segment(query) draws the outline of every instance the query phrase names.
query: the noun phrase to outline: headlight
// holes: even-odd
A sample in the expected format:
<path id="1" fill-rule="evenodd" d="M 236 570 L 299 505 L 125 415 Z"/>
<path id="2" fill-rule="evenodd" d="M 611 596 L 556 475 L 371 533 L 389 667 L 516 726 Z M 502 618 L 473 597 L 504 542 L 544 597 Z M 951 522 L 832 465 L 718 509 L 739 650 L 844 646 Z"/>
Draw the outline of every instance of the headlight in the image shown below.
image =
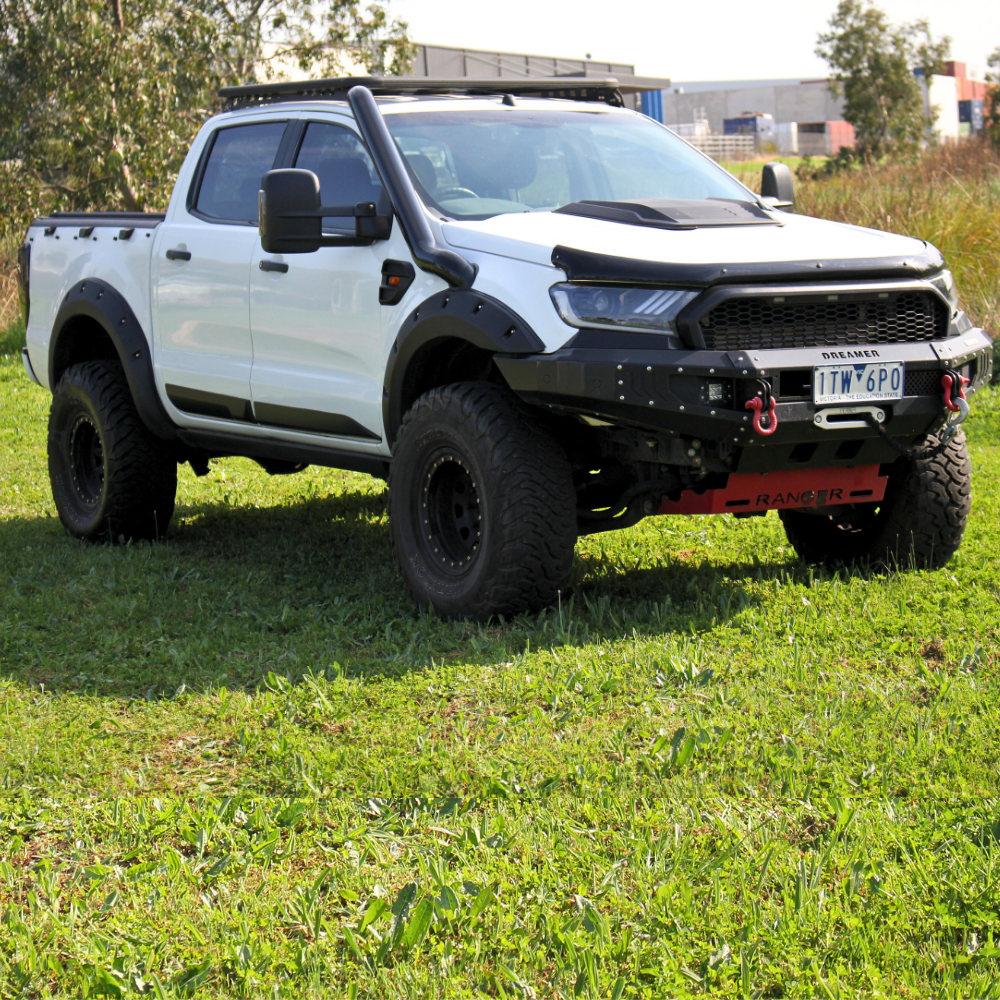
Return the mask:
<path id="1" fill-rule="evenodd" d="M 560 317 L 570 326 L 625 330 L 669 334 L 676 334 L 675 320 L 680 311 L 698 295 L 696 291 L 673 289 L 630 288 L 582 285 L 573 283 L 560 283 L 551 287 L 550 294 Z"/>
<path id="2" fill-rule="evenodd" d="M 958 297 L 953 276 L 949 270 L 945 270 L 929 280 L 946 297 L 952 308 L 953 312 L 958 309 Z"/>

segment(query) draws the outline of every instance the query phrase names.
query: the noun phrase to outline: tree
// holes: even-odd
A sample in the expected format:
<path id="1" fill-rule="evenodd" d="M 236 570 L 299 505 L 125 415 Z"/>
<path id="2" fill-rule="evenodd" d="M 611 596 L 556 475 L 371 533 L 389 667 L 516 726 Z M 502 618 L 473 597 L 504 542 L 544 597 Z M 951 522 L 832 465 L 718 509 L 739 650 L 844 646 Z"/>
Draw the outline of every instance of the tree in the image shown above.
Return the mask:
<path id="1" fill-rule="evenodd" d="M 58 208 L 162 208 L 193 135 L 218 103 L 215 93 L 220 86 L 271 78 L 282 65 L 332 75 L 349 62 L 360 62 L 371 70 L 398 72 L 411 56 L 404 23 L 389 19 L 383 7 L 373 4 L 365 10 L 351 0 L 0 0 L 0 198 L 5 210 L 0 228 L 23 224 L 25 216 Z"/>
<path id="2" fill-rule="evenodd" d="M 1000 151 L 1000 47 L 997 47 L 988 59 L 989 71 L 986 75 L 986 79 L 991 85 L 988 90 L 984 104 L 984 128 L 988 139 L 996 149 Z"/>
<path id="3" fill-rule="evenodd" d="M 936 110 L 925 108 L 923 92 L 915 70 L 928 82 L 933 74 L 941 72 L 950 47 L 950 38 L 933 39 L 927 20 L 894 26 L 890 24 L 885 14 L 869 0 L 840 0 L 826 33 L 818 36 L 817 54 L 826 60 L 832 69 L 831 91 L 845 98 L 844 117 L 854 126 L 858 153 L 865 159 L 875 159 L 917 144 L 925 137 L 936 116 Z"/>
<path id="4" fill-rule="evenodd" d="M 368 73 L 398 75 L 408 69 L 414 50 L 406 35 L 407 24 L 396 19 L 390 20 L 383 6 L 372 2 L 364 12 L 356 0 L 244 0 L 196 0 L 204 11 L 222 26 L 225 43 L 218 53 L 227 77 L 235 81 L 248 82 L 266 75 L 276 65 L 293 63 L 304 72 L 317 71 L 325 75 L 338 75 L 349 62 L 364 65 Z"/>

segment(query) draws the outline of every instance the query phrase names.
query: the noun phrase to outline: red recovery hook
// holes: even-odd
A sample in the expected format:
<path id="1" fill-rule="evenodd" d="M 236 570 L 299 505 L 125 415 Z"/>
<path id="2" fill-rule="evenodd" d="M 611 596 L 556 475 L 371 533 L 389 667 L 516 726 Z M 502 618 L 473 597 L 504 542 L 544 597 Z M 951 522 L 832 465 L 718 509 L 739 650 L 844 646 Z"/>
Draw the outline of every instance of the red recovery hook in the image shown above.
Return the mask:
<path id="1" fill-rule="evenodd" d="M 944 392 L 944 403 L 947 409 L 952 412 L 960 412 L 962 408 L 958 400 L 966 401 L 965 386 L 969 384 L 969 379 L 949 369 L 943 376 L 941 382 Z"/>
<path id="2" fill-rule="evenodd" d="M 753 422 L 753 427 L 756 433 L 762 436 L 770 436 L 777 428 L 778 424 L 775 401 L 771 393 L 769 384 L 764 379 L 758 379 L 759 388 L 758 395 L 748 400 L 745 404 L 745 408 L 754 411 Z M 767 427 L 763 426 L 762 422 L 766 411 Z"/>

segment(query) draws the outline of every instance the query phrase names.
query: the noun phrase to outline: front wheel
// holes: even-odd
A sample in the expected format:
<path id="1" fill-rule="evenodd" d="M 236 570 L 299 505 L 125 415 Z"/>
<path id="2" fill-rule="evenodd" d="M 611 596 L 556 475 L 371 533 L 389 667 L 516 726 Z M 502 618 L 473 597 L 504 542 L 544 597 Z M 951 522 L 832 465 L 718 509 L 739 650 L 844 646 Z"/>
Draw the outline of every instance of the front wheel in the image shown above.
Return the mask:
<path id="1" fill-rule="evenodd" d="M 485 383 L 458 383 L 426 392 L 409 410 L 401 426 L 390 471 L 388 504 L 392 542 L 398 563 L 410 593 L 422 608 L 432 607 L 443 616 L 484 621 L 494 616 L 534 611 L 553 603 L 568 589 L 577 529 L 571 465 L 562 447 L 533 420 L 530 411 L 507 390 Z"/>
<path id="2" fill-rule="evenodd" d="M 832 515 L 785 509 L 779 512 L 789 541 L 802 560 L 830 565 L 864 562 L 900 569 L 938 569 L 946 565 L 961 543 L 971 505 L 971 468 L 964 433 L 959 431 L 942 452 L 929 458 L 913 461 L 901 458 L 892 464 L 883 501 L 835 508 Z M 938 445 L 939 436 L 930 436 L 927 445 Z"/>
<path id="3" fill-rule="evenodd" d="M 97 361 L 72 366 L 65 372 L 54 391 L 48 428 L 48 460 L 53 495 L 61 521 L 72 535 L 95 542 L 156 538 L 165 533 L 174 509 L 177 479 L 176 460 L 166 444 L 148 431 L 135 408 L 125 376 L 117 362 Z"/>

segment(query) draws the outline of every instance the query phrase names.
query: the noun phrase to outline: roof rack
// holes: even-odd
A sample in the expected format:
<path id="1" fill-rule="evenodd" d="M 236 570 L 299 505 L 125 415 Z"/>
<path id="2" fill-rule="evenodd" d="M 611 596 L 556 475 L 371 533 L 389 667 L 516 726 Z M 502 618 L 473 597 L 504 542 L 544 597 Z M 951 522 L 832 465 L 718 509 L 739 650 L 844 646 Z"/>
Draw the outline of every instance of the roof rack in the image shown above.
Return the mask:
<path id="1" fill-rule="evenodd" d="M 621 87 L 616 77 L 580 77 L 470 79 L 466 78 L 442 79 L 419 77 L 350 77 L 248 85 L 221 88 L 218 93 L 225 101 L 223 110 L 287 101 L 345 99 L 349 90 L 358 85 L 366 87 L 376 96 L 425 95 L 447 95 L 468 96 L 509 94 L 528 97 L 559 98 L 581 101 L 601 102 L 614 106 L 623 106 L 622 93 L 644 88 Z"/>

